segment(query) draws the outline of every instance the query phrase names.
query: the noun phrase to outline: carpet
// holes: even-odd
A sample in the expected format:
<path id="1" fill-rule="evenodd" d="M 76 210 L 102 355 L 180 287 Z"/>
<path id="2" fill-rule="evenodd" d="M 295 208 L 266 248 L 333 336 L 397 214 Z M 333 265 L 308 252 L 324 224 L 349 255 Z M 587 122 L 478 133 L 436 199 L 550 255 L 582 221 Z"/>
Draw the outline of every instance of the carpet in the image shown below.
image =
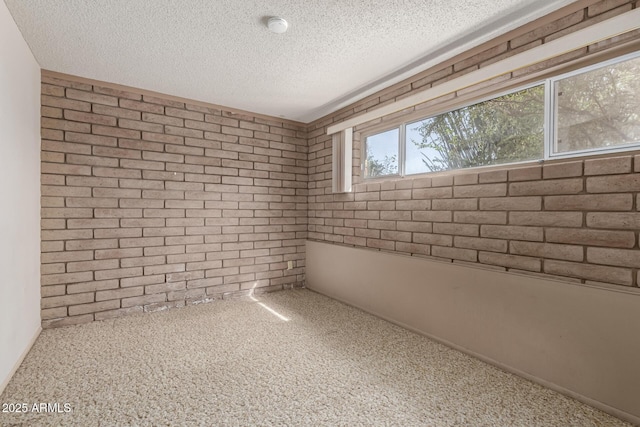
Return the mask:
<path id="1" fill-rule="evenodd" d="M 0 413 L 0 425 L 53 426 L 161 426 L 165 425 L 210 426 L 616 426 L 629 425 L 598 410 L 351 307 L 305 289 L 297 289 L 99 322 L 43 331 L 0 398 L 0 404 L 26 403 L 28 413 Z"/>

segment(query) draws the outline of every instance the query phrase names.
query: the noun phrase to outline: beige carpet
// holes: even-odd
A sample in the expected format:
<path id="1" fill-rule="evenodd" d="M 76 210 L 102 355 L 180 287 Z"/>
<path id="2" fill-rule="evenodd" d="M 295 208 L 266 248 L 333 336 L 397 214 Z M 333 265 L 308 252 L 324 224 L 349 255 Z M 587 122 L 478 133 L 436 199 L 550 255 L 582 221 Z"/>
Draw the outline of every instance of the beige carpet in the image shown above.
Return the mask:
<path id="1" fill-rule="evenodd" d="M 318 425 L 333 426 L 615 426 L 627 424 L 597 410 L 350 307 L 306 290 L 290 290 L 241 300 L 223 301 L 159 313 L 142 315 L 72 327 L 44 331 L 0 398 L 0 403 L 21 402 L 70 403 L 72 413 L 31 413 L 16 415 L 0 414 L 0 425 L 154 426 L 165 425 L 240 426 Z"/>

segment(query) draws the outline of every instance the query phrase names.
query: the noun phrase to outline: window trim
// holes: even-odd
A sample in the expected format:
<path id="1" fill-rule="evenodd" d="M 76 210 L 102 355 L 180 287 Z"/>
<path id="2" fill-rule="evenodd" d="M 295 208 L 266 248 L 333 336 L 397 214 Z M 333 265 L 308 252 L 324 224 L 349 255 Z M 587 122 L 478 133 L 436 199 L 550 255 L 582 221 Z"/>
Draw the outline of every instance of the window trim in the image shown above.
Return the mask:
<path id="1" fill-rule="evenodd" d="M 395 120 L 388 123 L 377 123 L 362 131 L 358 131 L 363 148 L 361 156 L 361 178 L 366 182 L 391 178 L 419 177 L 421 176 L 496 167 L 502 167 L 527 164 L 543 163 L 547 161 L 624 152 L 636 151 L 640 150 L 640 140 L 636 142 L 612 147 L 601 147 L 572 151 L 564 153 L 556 153 L 555 138 L 557 131 L 557 106 L 553 92 L 556 82 L 566 78 L 587 73 L 605 67 L 633 59 L 640 58 L 640 50 L 623 55 L 540 80 L 536 80 L 519 86 L 500 91 L 488 93 L 480 97 L 471 99 L 458 104 L 447 104 L 446 108 L 432 110 L 427 116 L 418 115 L 416 111 L 409 113 L 400 121 Z M 406 175 L 406 125 L 428 119 L 457 110 L 532 88 L 540 85 L 544 86 L 543 158 L 538 159 L 521 161 L 441 171 L 424 172 Z M 398 144 L 398 173 L 373 177 L 365 175 L 366 147 L 366 138 L 398 128 L 399 139 Z"/>

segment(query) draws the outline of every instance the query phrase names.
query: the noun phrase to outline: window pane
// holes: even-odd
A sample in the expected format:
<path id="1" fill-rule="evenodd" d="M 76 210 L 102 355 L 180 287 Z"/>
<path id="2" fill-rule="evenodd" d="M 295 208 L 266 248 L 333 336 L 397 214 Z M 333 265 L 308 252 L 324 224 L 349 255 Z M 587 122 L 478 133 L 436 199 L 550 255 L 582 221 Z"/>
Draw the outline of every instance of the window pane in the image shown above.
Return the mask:
<path id="1" fill-rule="evenodd" d="M 544 124 L 544 86 L 540 85 L 409 124 L 406 129 L 406 174 L 410 174 L 457 169 L 539 159 L 543 158 Z"/>
<path id="2" fill-rule="evenodd" d="M 365 176 L 370 177 L 374 177 L 397 174 L 398 172 L 399 129 L 393 129 L 388 131 L 367 137 L 366 142 Z"/>
<path id="3" fill-rule="evenodd" d="M 557 105 L 555 143 L 555 151 L 559 153 L 582 150 L 612 147 L 636 142 L 640 142 L 640 57 L 567 78 L 555 82 L 554 93 Z"/>

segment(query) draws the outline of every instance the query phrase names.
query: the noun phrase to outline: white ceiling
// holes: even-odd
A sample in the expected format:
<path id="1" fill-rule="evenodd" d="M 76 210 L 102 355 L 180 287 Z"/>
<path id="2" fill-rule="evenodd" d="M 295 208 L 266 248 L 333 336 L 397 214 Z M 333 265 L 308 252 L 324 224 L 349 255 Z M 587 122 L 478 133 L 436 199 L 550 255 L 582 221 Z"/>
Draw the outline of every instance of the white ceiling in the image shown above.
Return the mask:
<path id="1" fill-rule="evenodd" d="M 42 68 L 89 78 L 106 81 L 304 122 L 309 122 L 469 48 L 572 2 L 566 0 L 205 0 L 4 0 Z M 278 15 L 290 21 L 289 31 L 284 34 L 271 34 L 265 26 L 267 17 Z"/>

